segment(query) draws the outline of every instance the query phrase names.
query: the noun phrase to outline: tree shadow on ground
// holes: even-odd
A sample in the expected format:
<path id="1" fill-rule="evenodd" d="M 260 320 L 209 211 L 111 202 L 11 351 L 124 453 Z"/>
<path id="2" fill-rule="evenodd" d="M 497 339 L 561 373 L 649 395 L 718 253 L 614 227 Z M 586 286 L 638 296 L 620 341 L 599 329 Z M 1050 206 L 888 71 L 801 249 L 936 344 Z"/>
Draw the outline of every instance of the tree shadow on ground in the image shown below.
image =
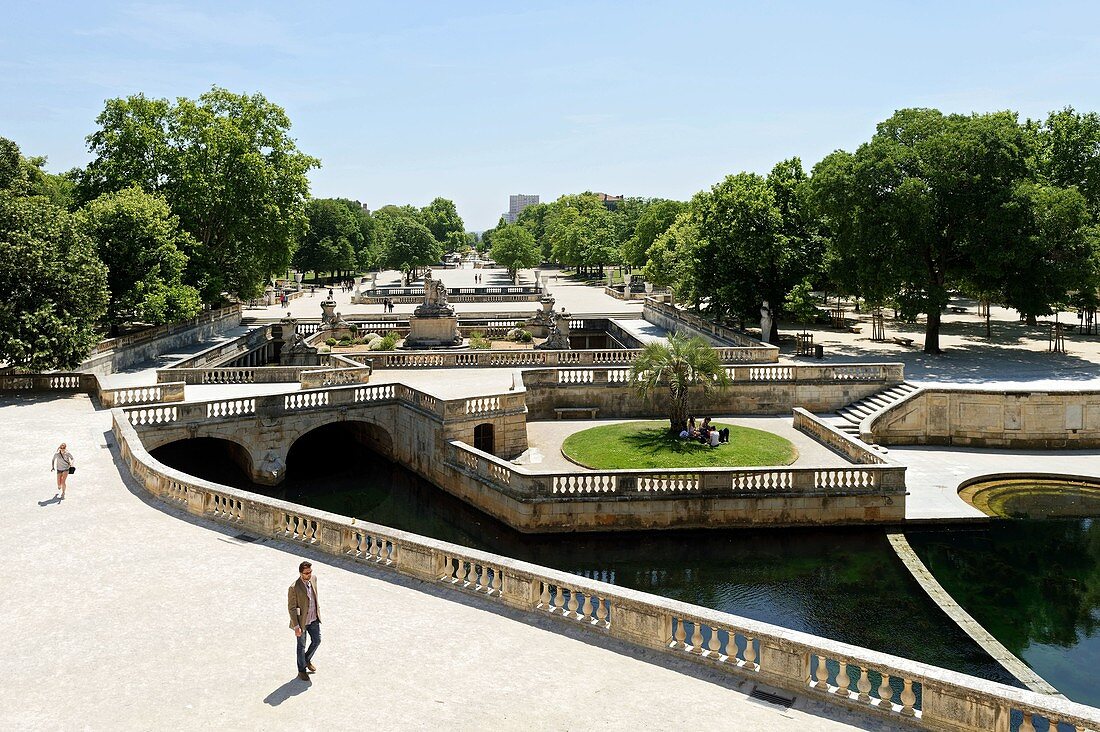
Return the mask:
<path id="1" fill-rule="evenodd" d="M 711 449 L 696 440 L 685 440 L 672 433 L 669 426 L 657 426 L 650 428 L 642 429 L 630 434 L 621 436 L 620 441 L 632 450 L 654 455 L 671 452 L 678 455 L 704 452 Z"/>

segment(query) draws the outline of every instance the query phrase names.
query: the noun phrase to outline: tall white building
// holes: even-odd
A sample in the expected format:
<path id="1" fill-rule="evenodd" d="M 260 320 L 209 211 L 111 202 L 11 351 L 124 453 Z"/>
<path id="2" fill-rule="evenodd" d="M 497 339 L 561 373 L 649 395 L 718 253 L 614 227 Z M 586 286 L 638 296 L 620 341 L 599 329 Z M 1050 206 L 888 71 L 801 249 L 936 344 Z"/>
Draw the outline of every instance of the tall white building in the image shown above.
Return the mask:
<path id="1" fill-rule="evenodd" d="M 505 220 L 509 223 L 515 223 L 519 213 L 529 206 L 539 203 L 539 196 L 528 194 L 514 194 L 509 196 L 509 209 L 505 215 Z"/>

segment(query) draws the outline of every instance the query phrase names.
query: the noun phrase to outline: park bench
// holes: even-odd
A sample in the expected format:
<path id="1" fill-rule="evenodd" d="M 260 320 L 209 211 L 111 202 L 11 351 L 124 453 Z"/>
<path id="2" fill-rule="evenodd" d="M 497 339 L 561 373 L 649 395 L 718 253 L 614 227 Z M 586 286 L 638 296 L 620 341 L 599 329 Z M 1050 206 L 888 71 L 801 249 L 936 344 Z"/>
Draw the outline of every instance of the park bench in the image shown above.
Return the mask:
<path id="1" fill-rule="evenodd" d="M 568 407 L 566 408 L 556 408 L 554 409 L 557 419 L 562 419 L 564 415 L 576 415 L 578 416 L 586 414 L 588 419 L 595 419 L 598 412 L 598 407 Z"/>
<path id="2" fill-rule="evenodd" d="M 846 330 L 851 333 L 857 334 L 861 332 L 861 326 L 849 326 Z"/>
<path id="3" fill-rule="evenodd" d="M 964 314 L 968 312 L 968 310 L 966 307 L 956 306 L 949 306 L 949 311 L 956 314 Z"/>
<path id="4" fill-rule="evenodd" d="M 915 339 L 903 337 L 895 336 L 891 338 L 893 342 L 899 345 L 907 346 L 907 347 L 912 345 Z"/>

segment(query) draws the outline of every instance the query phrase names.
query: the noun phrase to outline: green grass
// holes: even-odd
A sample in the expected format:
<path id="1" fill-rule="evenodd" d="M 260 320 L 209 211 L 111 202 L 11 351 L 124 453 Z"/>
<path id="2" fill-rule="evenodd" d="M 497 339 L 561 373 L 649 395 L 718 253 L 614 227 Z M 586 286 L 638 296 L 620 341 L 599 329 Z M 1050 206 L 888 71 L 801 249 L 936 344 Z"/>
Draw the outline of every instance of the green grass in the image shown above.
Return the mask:
<path id="1" fill-rule="evenodd" d="M 624 469 L 767 466 L 791 464 L 797 457 L 797 451 L 791 442 L 773 433 L 744 427 L 715 423 L 718 428 L 730 426 L 730 442 L 711 448 L 696 441 L 682 440 L 669 434 L 667 421 L 647 421 L 601 425 L 571 435 L 563 442 L 562 451 L 566 457 L 583 466 L 598 469 Z"/>

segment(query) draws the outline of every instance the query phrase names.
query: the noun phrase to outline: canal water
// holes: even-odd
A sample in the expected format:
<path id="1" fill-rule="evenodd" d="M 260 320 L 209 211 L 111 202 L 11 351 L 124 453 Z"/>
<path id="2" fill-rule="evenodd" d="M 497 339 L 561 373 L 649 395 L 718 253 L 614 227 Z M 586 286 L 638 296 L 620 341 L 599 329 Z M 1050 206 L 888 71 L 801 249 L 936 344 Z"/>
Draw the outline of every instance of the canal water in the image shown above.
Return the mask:
<path id="1" fill-rule="evenodd" d="M 216 440 L 190 440 L 154 450 L 155 458 L 190 474 L 298 503 L 577 574 L 909 658 L 1012 685 L 1020 685 L 965 634 L 923 592 L 891 550 L 883 530 L 871 528 L 675 531 L 553 535 L 521 534 L 336 433 L 301 438 L 288 458 L 288 478 L 277 490 L 251 485 Z M 980 530 L 907 532 L 912 544 L 947 589 L 999 639 L 1074 700 L 1099 704 L 1091 669 L 1097 668 L 1096 629 L 1100 604 L 1100 534 L 1090 525 L 1022 522 L 1019 527 L 992 525 Z M 983 574 L 983 563 L 994 569 Z"/>

